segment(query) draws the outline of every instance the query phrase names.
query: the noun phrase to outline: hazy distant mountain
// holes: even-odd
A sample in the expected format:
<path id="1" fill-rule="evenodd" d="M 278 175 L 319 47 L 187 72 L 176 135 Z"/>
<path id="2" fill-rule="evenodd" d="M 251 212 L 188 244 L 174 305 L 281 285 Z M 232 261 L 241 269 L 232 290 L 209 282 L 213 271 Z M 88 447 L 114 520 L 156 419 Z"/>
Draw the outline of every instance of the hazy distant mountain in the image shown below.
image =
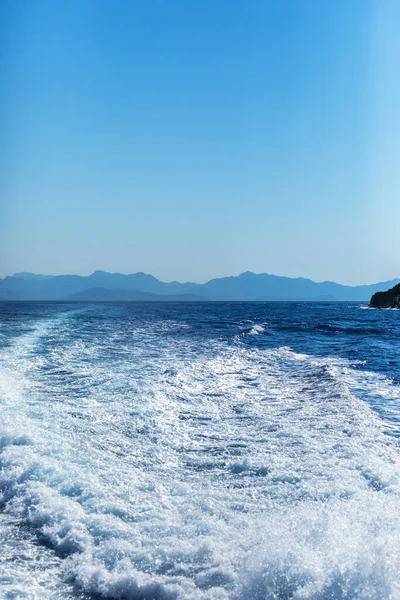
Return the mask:
<path id="1" fill-rule="evenodd" d="M 328 281 L 319 283 L 303 278 L 293 278 L 264 274 L 255 274 L 251 272 L 245 272 L 238 276 L 214 279 L 202 285 L 202 292 L 213 298 L 235 298 L 243 300 L 324 300 L 357 301 L 369 300 L 371 293 L 387 289 L 400 280 L 396 280 L 363 286 L 346 286 Z"/>
<path id="2" fill-rule="evenodd" d="M 120 288 L 112 289 L 98 288 L 90 288 L 67 297 L 66 300 L 71 301 L 203 301 L 208 299 L 202 296 L 191 294 L 185 294 L 163 295 L 140 291 Z"/>
<path id="3" fill-rule="evenodd" d="M 163 282 L 151 275 L 140 272 L 128 275 L 98 271 L 88 276 L 69 275 L 51 276 L 36 275 L 32 273 L 20 273 L 0 280 L 0 300 L 7 300 L 182 300 L 236 300 L 259 301 L 269 300 L 358 301 L 368 301 L 374 293 L 386 290 L 399 283 L 400 279 L 362 286 L 346 286 L 328 281 L 319 283 L 303 278 L 293 278 L 247 272 L 237 276 L 212 279 L 205 284 L 172 282 Z"/>
<path id="4" fill-rule="evenodd" d="M 54 277 L 53 275 L 49 275 L 37 274 L 29 272 L 18 272 L 20 273 L 16 273 L 12 276 L 14 277 L 27 280 L 40 280 L 49 279 Z"/>

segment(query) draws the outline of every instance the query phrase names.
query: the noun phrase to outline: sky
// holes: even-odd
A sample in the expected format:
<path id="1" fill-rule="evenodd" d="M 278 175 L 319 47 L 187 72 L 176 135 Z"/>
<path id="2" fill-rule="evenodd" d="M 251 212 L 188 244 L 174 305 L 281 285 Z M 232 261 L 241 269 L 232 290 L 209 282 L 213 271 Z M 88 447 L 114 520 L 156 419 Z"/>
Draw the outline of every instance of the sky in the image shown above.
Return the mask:
<path id="1" fill-rule="evenodd" d="M 1 0 L 0 11 L 0 277 L 19 271 L 88 274 L 97 269 L 127 273 L 144 270 L 163 280 L 202 281 L 247 270 L 352 284 L 370 283 L 400 277 L 400 35 L 400 3 L 396 0 L 82 0 Z"/>

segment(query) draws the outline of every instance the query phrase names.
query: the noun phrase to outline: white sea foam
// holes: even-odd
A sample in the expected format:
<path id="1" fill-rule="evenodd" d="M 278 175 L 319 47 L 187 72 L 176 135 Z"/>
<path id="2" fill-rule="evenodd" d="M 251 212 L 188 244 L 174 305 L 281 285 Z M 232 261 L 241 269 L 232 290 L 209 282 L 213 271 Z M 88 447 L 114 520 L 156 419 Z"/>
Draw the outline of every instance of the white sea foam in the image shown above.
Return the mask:
<path id="1" fill-rule="evenodd" d="M 34 599 L 63 598 L 65 581 L 85 592 L 106 598 L 212 600 L 332 599 L 394 600 L 400 597 L 400 468 L 395 440 L 383 434 L 384 425 L 368 405 L 355 397 L 349 390 L 362 386 L 365 394 L 379 392 L 386 398 L 398 398 L 398 388 L 384 377 L 354 369 L 348 362 L 297 354 L 286 348 L 262 351 L 228 347 L 217 341 L 213 348 L 157 337 L 157 325 L 119 331 L 103 326 L 101 342 L 94 331 L 78 337 L 66 318 L 43 324 L 2 353 L 1 402 L 1 498 L 4 519 L 29 526 L 25 579 Z M 42 573 L 47 572 L 53 584 L 36 587 L 32 582 L 31 567 L 37 547 L 30 539 L 35 533 L 47 544 Z M 13 548 L 5 541 L 10 561 L 8 593 L 21 589 L 22 567 L 13 585 Z M 62 577 L 54 589 L 55 564 Z"/>
<path id="2" fill-rule="evenodd" d="M 250 334 L 248 335 L 257 335 L 264 332 L 265 330 L 264 326 L 259 324 L 257 324 L 253 326 L 248 333 Z"/>

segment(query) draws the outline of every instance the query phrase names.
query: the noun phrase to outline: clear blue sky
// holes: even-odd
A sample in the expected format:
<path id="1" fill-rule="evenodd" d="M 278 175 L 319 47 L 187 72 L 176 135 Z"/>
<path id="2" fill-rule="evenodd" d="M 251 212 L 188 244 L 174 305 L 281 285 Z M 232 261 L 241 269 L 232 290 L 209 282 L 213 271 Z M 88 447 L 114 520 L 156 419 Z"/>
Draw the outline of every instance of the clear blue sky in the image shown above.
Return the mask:
<path id="1" fill-rule="evenodd" d="M 248 270 L 356 284 L 400 277 L 400 39 L 400 2 L 383 0 L 125 0 L 2 0 L 0 7 L 0 122 L 0 276 L 23 270 L 47 273 L 89 273 L 96 269 L 125 272 L 146 271 L 166 280 L 203 280 Z"/>

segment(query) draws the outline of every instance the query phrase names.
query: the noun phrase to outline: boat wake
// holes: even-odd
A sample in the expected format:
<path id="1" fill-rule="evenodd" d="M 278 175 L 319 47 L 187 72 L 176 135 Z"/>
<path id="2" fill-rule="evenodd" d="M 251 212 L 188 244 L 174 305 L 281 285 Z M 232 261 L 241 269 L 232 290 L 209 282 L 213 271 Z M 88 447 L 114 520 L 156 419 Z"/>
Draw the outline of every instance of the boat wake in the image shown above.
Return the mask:
<path id="1" fill-rule="evenodd" d="M 390 425 L 352 391 L 361 387 L 366 399 L 378 389 L 385 399 L 398 397 L 398 389 L 386 377 L 356 369 L 347 361 L 295 353 L 289 347 L 261 350 L 214 340 L 212 347 L 176 337 L 160 337 L 160 324 L 143 324 L 135 328 L 93 323 L 78 334 L 70 314 L 45 322 L 1 351 L 0 498 L 3 522 L 9 527 L 29 529 L 23 540 L 26 567 L 20 565 L 18 579 L 12 577 L 13 561 L 22 548 L 10 537 L 3 542 L 9 559 L 3 567 L 4 589 L 16 597 L 31 588 L 33 598 L 68 598 L 66 589 L 105 598 L 210 600 L 337 599 L 400 598 L 400 466 L 395 438 L 384 434 Z M 37 577 L 39 593 L 35 596 L 33 564 L 39 553 L 43 567 Z M 54 580 L 54 568 L 60 573 L 57 584 L 43 592 L 43 572 Z"/>

